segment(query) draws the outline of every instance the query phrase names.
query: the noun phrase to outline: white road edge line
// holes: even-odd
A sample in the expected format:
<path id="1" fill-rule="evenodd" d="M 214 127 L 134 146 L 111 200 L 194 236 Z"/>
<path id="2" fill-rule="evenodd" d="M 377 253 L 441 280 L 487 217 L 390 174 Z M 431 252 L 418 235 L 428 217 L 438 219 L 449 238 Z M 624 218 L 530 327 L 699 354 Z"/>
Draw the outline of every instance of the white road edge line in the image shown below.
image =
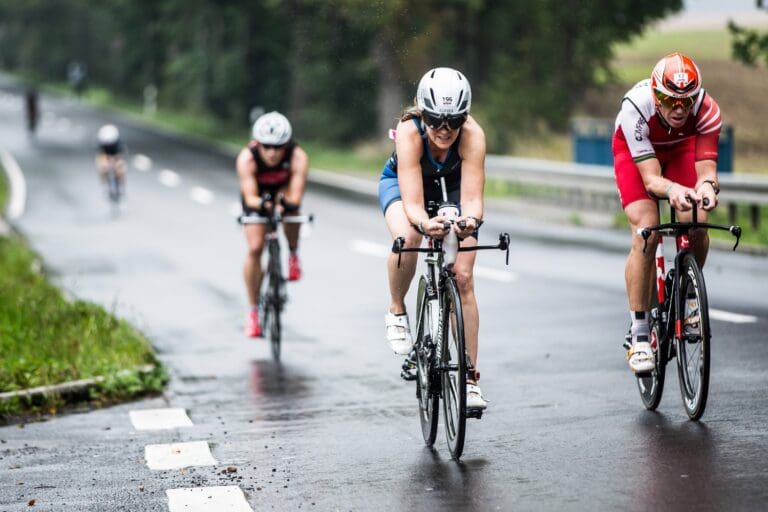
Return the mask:
<path id="1" fill-rule="evenodd" d="M 22 171 L 18 164 L 11 154 L 6 149 L 0 149 L 0 161 L 8 177 L 10 189 L 10 196 L 6 214 L 9 220 L 18 218 L 23 214 L 25 209 L 27 192 L 25 179 Z"/>
<path id="2" fill-rule="evenodd" d="M 367 255 L 378 257 L 386 257 L 391 253 L 391 248 L 382 244 L 358 239 L 358 240 L 351 240 L 350 247 L 352 251 Z M 474 273 L 476 277 L 508 283 L 517 280 L 518 276 L 511 271 L 501 270 L 489 267 L 475 265 Z"/>
<path id="3" fill-rule="evenodd" d="M 135 430 L 156 430 L 171 429 L 187 427 L 192 427 L 193 423 L 188 416 L 185 409 L 181 408 L 159 408 L 157 409 L 145 409 L 129 411 L 129 416 Z"/>
<path id="4" fill-rule="evenodd" d="M 709 312 L 710 318 L 722 321 L 734 323 L 753 323 L 757 322 L 758 318 L 754 316 L 734 313 L 716 309 L 710 307 Z"/>
<path id="5" fill-rule="evenodd" d="M 176 187 L 180 184 L 181 180 L 179 174 L 169 169 L 163 169 L 159 174 L 158 179 L 162 184 L 168 187 L 172 188 Z"/>
<path id="6" fill-rule="evenodd" d="M 254 512 L 247 502 L 243 492 L 238 486 L 217 486 L 215 487 L 179 488 L 165 490 L 168 500 L 169 512 L 201 512 L 212 511 L 243 512 Z"/>
<path id="7" fill-rule="evenodd" d="M 178 469 L 195 466 L 208 466 L 217 464 L 210 451 L 208 443 L 204 441 L 194 441 L 190 442 L 165 444 L 157 444 L 145 446 L 145 459 L 149 468 L 153 470 L 165 470 Z"/>

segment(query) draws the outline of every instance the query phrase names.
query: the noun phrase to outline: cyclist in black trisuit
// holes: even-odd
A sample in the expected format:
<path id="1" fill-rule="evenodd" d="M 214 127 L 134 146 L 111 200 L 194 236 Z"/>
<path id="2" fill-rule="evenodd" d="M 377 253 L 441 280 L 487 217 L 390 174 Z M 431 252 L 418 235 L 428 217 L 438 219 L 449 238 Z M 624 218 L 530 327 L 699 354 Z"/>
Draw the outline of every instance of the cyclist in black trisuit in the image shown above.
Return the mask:
<path id="1" fill-rule="evenodd" d="M 281 208 L 283 216 L 298 215 L 305 189 L 308 170 L 308 157 L 305 151 L 293 141 L 291 124 L 284 115 L 273 111 L 260 116 L 255 122 L 252 131 L 253 139 L 238 155 L 236 166 L 240 187 L 242 208 L 245 215 L 264 215 L 266 205 L 262 204 L 261 194 L 268 191 L 277 202 L 276 207 Z M 245 224 L 243 228 L 248 246 L 244 268 L 244 276 L 250 307 L 245 326 L 246 335 L 252 337 L 262 336 L 258 313 L 259 298 L 262 276 L 261 260 L 267 224 Z M 284 229 L 290 252 L 288 263 L 288 281 L 296 281 L 302 276 L 298 253 L 300 223 L 284 223 Z"/>

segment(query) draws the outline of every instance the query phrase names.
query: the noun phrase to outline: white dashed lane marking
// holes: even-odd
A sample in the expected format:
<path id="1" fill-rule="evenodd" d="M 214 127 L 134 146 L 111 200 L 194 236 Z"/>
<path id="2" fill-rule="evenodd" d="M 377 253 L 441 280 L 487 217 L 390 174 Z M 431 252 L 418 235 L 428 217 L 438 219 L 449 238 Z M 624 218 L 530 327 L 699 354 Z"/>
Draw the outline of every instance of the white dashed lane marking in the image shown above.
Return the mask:
<path id="1" fill-rule="evenodd" d="M 152 168 L 153 163 L 151 159 L 147 156 L 143 154 L 138 154 L 133 157 L 132 162 L 132 166 L 136 169 L 141 172 L 149 172 Z"/>
<path id="2" fill-rule="evenodd" d="M 204 441 L 192 441 L 194 442 L 149 445 L 145 446 L 145 459 L 149 468 L 155 470 L 165 470 L 178 469 L 195 466 L 208 466 L 217 464 L 210 451 L 208 443 Z"/>
<path id="3" fill-rule="evenodd" d="M 129 413 L 132 424 L 136 430 L 154 430 L 171 429 L 187 427 L 191 427 L 194 425 L 183 408 L 166 408 L 164 409 L 156 409 L 134 410 Z"/>
<path id="4" fill-rule="evenodd" d="M 162 184 L 168 187 L 173 188 L 177 187 L 181 183 L 181 179 L 179 175 L 175 172 L 171 170 L 167 169 L 163 169 L 159 174 L 158 179 Z"/>
<path id="5" fill-rule="evenodd" d="M 242 491 L 238 486 L 218 486 L 216 487 L 182 488 L 166 490 L 170 512 L 202 512 L 215 511 L 238 512 L 254 512 L 248 504 Z"/>
<path id="6" fill-rule="evenodd" d="M 192 200 L 199 203 L 203 205 L 207 205 L 213 202 L 214 198 L 214 194 L 209 190 L 198 186 L 196 186 L 191 189 L 190 194 Z"/>
<path id="7" fill-rule="evenodd" d="M 391 251 L 391 247 L 378 243 L 362 240 L 353 240 L 351 243 L 351 249 L 355 252 L 371 256 L 380 257 L 387 257 Z M 493 280 L 498 282 L 509 283 L 517 280 L 517 275 L 510 271 L 497 269 L 478 265 L 475 265 L 474 272 L 474 276 L 484 279 Z"/>
<path id="8" fill-rule="evenodd" d="M 754 323 L 757 321 L 757 317 L 750 315 L 746 315 L 728 312 L 712 308 L 709 308 L 709 315 L 711 319 L 712 319 L 734 323 Z"/>

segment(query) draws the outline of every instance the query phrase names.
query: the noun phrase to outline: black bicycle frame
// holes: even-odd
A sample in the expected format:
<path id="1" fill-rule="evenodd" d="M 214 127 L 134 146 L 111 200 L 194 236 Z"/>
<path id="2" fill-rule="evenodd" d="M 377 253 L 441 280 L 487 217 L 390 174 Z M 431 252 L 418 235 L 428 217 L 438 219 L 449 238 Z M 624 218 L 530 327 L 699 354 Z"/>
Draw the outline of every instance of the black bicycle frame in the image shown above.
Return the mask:
<path id="1" fill-rule="evenodd" d="M 672 338 L 668 335 L 672 332 L 677 339 L 682 339 L 682 327 L 676 312 L 680 310 L 683 298 L 679 296 L 680 275 L 678 271 L 682 265 L 682 260 L 690 250 L 690 243 L 689 230 L 697 228 L 703 228 L 724 230 L 729 232 L 737 238 L 733 250 L 737 249 L 742 231 L 739 226 L 724 226 L 707 223 L 699 223 L 697 205 L 693 202 L 692 209 L 692 222 L 676 222 L 676 212 L 675 208 L 670 208 L 670 222 L 638 230 L 638 234 L 644 239 L 643 253 L 647 248 L 647 242 L 653 232 L 659 233 L 659 238 L 656 248 L 655 261 L 657 285 L 658 311 L 661 316 L 659 325 L 662 327 L 660 344 Z M 663 253 L 663 235 L 675 236 L 677 252 L 674 259 L 672 282 L 667 286 L 668 276 L 665 271 L 665 261 Z M 664 352 L 664 365 L 671 357 L 671 343 Z M 671 293 L 667 297 L 667 288 Z"/>

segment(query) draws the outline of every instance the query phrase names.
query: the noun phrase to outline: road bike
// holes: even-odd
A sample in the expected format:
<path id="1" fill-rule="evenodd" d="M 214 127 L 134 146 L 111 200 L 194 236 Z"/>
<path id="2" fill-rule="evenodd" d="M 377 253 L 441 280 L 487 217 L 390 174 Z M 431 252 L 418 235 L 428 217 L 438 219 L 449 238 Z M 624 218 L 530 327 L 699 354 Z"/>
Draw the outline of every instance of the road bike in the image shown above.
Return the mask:
<path id="1" fill-rule="evenodd" d="M 650 372 L 636 374 L 641 399 L 647 410 L 655 410 L 660 402 L 664 386 L 666 364 L 673 358 L 677 359 L 678 375 L 683 404 L 688 417 L 692 420 L 698 420 L 703 415 L 706 405 L 709 386 L 711 336 L 707 293 L 703 273 L 691 251 L 689 233 L 691 229 L 700 228 L 724 230 L 736 237 L 734 251 L 740 241 L 741 231 L 740 226 L 724 226 L 697 222 L 697 207 L 694 202 L 692 212 L 692 222 L 675 222 L 675 208 L 671 208 L 670 222 L 638 229 L 637 234 L 644 239 L 644 253 L 647 248 L 648 239 L 654 232 L 660 235 L 655 255 L 656 277 L 650 317 L 650 342 L 654 353 L 655 368 Z M 672 267 L 665 273 L 665 262 L 662 242 L 663 236 L 675 236 L 677 250 Z"/>
<path id="2" fill-rule="evenodd" d="M 106 176 L 106 192 L 111 205 L 111 210 L 113 215 L 117 215 L 119 212 L 119 206 L 123 193 L 124 182 L 118 174 L 117 169 L 117 161 L 113 158 L 108 158 L 107 161 L 105 178 Z"/>
<path id="3" fill-rule="evenodd" d="M 483 409 L 468 409 L 466 403 L 466 379 L 475 379 L 475 371 L 472 362 L 466 353 L 462 309 L 459 293 L 452 267 L 447 261 L 455 261 L 455 253 L 448 252 L 444 241 L 426 236 L 426 247 L 404 248 L 405 241 L 403 237 L 396 238 L 391 250 L 398 255 L 398 268 L 402 253 L 410 252 L 425 253 L 426 270 L 419 280 L 417 296 L 415 337 L 413 351 L 403 365 L 402 377 L 406 380 L 415 380 L 421 427 L 424 440 L 427 446 L 432 446 L 436 438 L 439 412 L 439 400 L 443 399 L 444 423 L 447 444 L 452 457 L 458 460 L 463 452 L 467 417 L 481 419 Z M 507 265 L 509 260 L 509 234 L 501 233 L 498 244 L 472 247 L 457 247 L 458 252 L 492 249 L 507 251 Z M 454 204 L 442 203 L 441 208 L 456 208 Z M 451 229 L 451 221 L 446 221 L 445 229 Z"/>
<path id="4" fill-rule="evenodd" d="M 256 215 L 241 215 L 238 219 L 241 225 L 254 224 L 267 224 L 267 230 L 265 236 L 267 260 L 266 268 L 262 282 L 262 289 L 260 297 L 260 321 L 265 330 L 265 337 L 270 341 L 272 357 L 276 362 L 280 362 L 282 330 L 281 315 L 288 298 L 286 287 L 286 279 L 283 273 L 278 228 L 283 223 L 295 223 L 299 224 L 313 221 L 313 215 L 283 216 L 277 207 L 267 209 L 266 216 Z M 262 204 L 274 203 L 270 194 L 262 194 Z"/>

